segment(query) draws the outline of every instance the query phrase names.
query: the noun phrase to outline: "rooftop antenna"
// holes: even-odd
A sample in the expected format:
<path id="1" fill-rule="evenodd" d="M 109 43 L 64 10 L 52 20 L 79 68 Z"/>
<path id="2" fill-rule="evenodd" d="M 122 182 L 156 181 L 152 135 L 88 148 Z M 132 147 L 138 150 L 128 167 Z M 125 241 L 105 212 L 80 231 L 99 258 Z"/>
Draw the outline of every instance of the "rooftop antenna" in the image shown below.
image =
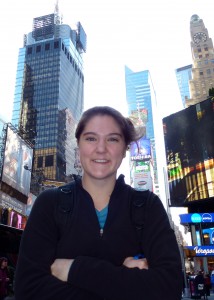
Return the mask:
<path id="1" fill-rule="evenodd" d="M 55 5 L 54 13 L 55 17 L 55 24 L 58 25 L 62 24 L 63 23 L 62 20 L 63 18 L 61 13 L 60 15 L 59 6 L 59 0 L 56 0 Z"/>

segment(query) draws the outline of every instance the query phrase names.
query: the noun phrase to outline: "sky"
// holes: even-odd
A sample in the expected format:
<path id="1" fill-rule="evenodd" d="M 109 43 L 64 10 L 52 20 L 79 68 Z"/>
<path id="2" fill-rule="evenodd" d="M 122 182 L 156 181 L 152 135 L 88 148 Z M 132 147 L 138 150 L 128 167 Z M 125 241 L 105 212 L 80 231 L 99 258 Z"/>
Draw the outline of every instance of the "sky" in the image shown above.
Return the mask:
<path id="1" fill-rule="evenodd" d="M 214 39 L 214 21 L 213 17 L 214 5 L 214 0 L 143 0 L 89 0 L 59 0 L 60 11 L 63 15 L 63 22 L 75 29 L 78 21 L 80 21 L 87 35 L 87 51 L 84 55 L 84 67 L 85 85 L 84 96 L 86 109 L 95 105 L 111 105 L 125 114 L 127 113 L 125 82 L 125 65 L 135 72 L 146 70 L 150 71 L 156 95 L 158 110 L 161 118 L 183 109 L 175 75 L 175 69 L 191 64 L 192 60 L 190 44 L 190 19 L 193 14 L 197 14 L 203 20 L 211 38 Z M 55 0 L 8 0 L 1 2 L 0 35 L 1 39 L 0 56 L 0 114 L 6 121 L 10 121 L 13 101 L 18 54 L 19 48 L 23 47 L 23 35 L 32 31 L 33 18 L 49 14 L 54 12 Z"/>
<path id="2" fill-rule="evenodd" d="M 59 0 L 60 11 L 63 15 L 63 23 L 68 24 L 74 29 L 78 20 L 82 24 L 87 35 L 87 51 L 84 55 L 85 95 L 85 109 L 95 105 L 110 105 L 126 114 L 125 65 L 135 72 L 146 70 L 150 71 L 157 99 L 160 116 L 163 117 L 182 109 L 181 102 L 175 75 L 175 69 L 192 63 L 190 44 L 190 19 L 193 14 L 198 14 L 204 21 L 210 36 L 214 38 L 214 25 L 213 16 L 214 2 L 210 0 L 176 0 L 172 1 L 166 0 L 151 0 L 147 1 L 137 0 L 128 1 L 106 0 L 80 0 L 76 1 L 68 0 Z M 8 0 L 1 3 L 1 12 L 0 24 L 1 36 L 0 59 L 0 115 L 9 122 L 11 115 L 18 55 L 18 51 L 23 45 L 23 34 L 32 31 L 33 18 L 54 12 L 55 0 Z"/>

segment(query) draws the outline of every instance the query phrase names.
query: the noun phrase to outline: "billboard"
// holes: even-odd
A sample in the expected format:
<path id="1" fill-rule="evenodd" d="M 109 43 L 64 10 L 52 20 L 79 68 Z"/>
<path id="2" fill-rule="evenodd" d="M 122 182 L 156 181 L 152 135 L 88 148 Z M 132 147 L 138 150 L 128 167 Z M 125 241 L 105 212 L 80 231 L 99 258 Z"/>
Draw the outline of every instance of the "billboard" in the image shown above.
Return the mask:
<path id="1" fill-rule="evenodd" d="M 197 104 L 164 118 L 163 123 L 164 136 L 166 153 L 168 176 L 168 180 L 170 195 L 170 206 L 187 206 L 192 202 L 206 200 L 214 200 L 214 136 L 213 132 L 214 124 L 214 99 L 208 99 Z"/>
<path id="2" fill-rule="evenodd" d="M 132 161 L 139 160 L 143 160 L 150 159 L 151 157 L 151 146 L 150 139 L 142 138 L 136 142 L 131 143 L 130 148 L 130 156 Z"/>
<path id="3" fill-rule="evenodd" d="M 87 38 L 87 36 L 80 22 L 78 22 L 78 32 L 77 36 L 79 45 L 80 45 L 84 52 L 86 52 Z"/>
<path id="4" fill-rule="evenodd" d="M 31 171 L 29 172 L 32 166 L 33 149 L 16 133 L 8 126 L 7 129 L 7 133 L 5 149 L 3 161 L 2 181 L 10 186 L 16 190 L 27 196 L 30 190 Z M 25 169 L 24 166 L 28 166 L 28 169 Z"/>
<path id="5" fill-rule="evenodd" d="M 26 205 L 15 198 L 1 191 L 0 192 L 0 207 L 9 208 L 16 211 L 17 212 L 23 215 L 27 214 L 26 213 Z"/>
<path id="6" fill-rule="evenodd" d="M 180 219 L 180 224 L 197 223 L 214 223 L 214 213 L 210 213 L 204 212 L 206 213 L 199 213 L 181 214 L 179 215 Z"/>
<path id="7" fill-rule="evenodd" d="M 132 186 L 136 189 L 140 190 L 144 190 L 149 189 L 151 192 L 153 189 L 153 184 L 151 168 L 150 161 L 146 160 L 148 161 L 133 161 L 131 164 L 131 180 Z"/>
<path id="8" fill-rule="evenodd" d="M 129 117 L 133 123 L 135 125 L 133 126 L 140 127 L 145 127 L 148 121 L 148 110 L 144 108 L 144 109 L 133 110 L 131 113 L 131 115 Z"/>

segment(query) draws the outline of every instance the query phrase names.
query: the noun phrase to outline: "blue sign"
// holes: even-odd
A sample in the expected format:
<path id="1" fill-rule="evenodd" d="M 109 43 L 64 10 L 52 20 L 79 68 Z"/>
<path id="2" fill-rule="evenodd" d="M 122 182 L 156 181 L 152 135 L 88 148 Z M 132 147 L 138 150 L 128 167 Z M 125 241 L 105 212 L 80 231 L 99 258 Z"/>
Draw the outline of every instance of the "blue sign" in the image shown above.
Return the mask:
<path id="1" fill-rule="evenodd" d="M 180 224 L 197 223 L 209 223 L 214 222 L 214 213 L 194 213 L 192 214 L 183 214 L 179 215 L 180 219 Z"/>
<path id="2" fill-rule="evenodd" d="M 195 213 L 191 215 L 191 219 L 192 223 L 201 223 L 202 219 L 200 214 L 196 213 Z"/>
<path id="3" fill-rule="evenodd" d="M 213 230 L 211 236 L 210 239 L 211 237 L 211 241 L 214 245 L 214 231 Z"/>
<path id="4" fill-rule="evenodd" d="M 214 246 L 185 246 L 184 249 L 191 250 L 195 252 L 195 256 L 214 256 Z"/>

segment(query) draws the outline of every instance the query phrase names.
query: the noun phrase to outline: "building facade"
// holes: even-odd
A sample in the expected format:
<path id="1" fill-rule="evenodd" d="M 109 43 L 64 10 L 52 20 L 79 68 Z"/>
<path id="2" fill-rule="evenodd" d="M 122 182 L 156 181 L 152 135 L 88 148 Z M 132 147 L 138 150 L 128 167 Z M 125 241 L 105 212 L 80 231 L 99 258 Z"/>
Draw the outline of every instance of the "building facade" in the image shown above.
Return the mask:
<path id="1" fill-rule="evenodd" d="M 183 108 L 185 108 L 185 100 L 190 98 L 190 93 L 189 82 L 192 78 L 192 65 L 188 65 L 183 67 L 175 69 L 175 71 L 176 77 L 182 101 Z"/>
<path id="2" fill-rule="evenodd" d="M 212 39 L 209 36 L 208 31 L 204 24 L 203 20 L 197 15 L 192 15 L 190 22 L 191 46 L 193 64 L 192 71 L 192 78 L 189 82 L 190 92 L 190 98 L 186 100 L 186 107 L 191 105 L 196 104 L 208 98 L 209 94 L 209 89 L 214 88 L 214 51 Z"/>
<path id="3" fill-rule="evenodd" d="M 159 186 L 157 164 L 155 129 L 154 126 L 154 119 L 156 108 L 156 100 L 155 93 L 150 74 L 148 70 L 138 72 L 134 72 L 126 66 L 125 69 L 126 97 L 128 108 L 128 115 L 132 120 L 136 127 L 140 128 L 144 133 L 144 137 L 139 142 L 138 148 L 134 145 L 131 145 L 130 149 L 131 167 L 131 183 L 136 188 L 147 188 L 154 191 L 156 194 L 160 195 Z"/>
<path id="4" fill-rule="evenodd" d="M 74 166 L 76 141 L 74 139 L 75 126 L 79 119 L 83 109 L 84 93 L 84 83 L 83 60 L 82 55 L 86 50 L 86 35 L 82 26 L 79 22 L 76 30 L 72 30 L 69 25 L 62 24 L 57 7 L 54 13 L 33 19 L 33 30 L 24 36 L 24 46 L 19 51 L 12 119 L 12 123 L 19 131 L 24 139 L 28 140 L 34 145 L 34 154 L 32 170 L 34 174 L 43 174 L 45 178 L 51 180 L 64 181 L 67 176 L 75 172 Z"/>

